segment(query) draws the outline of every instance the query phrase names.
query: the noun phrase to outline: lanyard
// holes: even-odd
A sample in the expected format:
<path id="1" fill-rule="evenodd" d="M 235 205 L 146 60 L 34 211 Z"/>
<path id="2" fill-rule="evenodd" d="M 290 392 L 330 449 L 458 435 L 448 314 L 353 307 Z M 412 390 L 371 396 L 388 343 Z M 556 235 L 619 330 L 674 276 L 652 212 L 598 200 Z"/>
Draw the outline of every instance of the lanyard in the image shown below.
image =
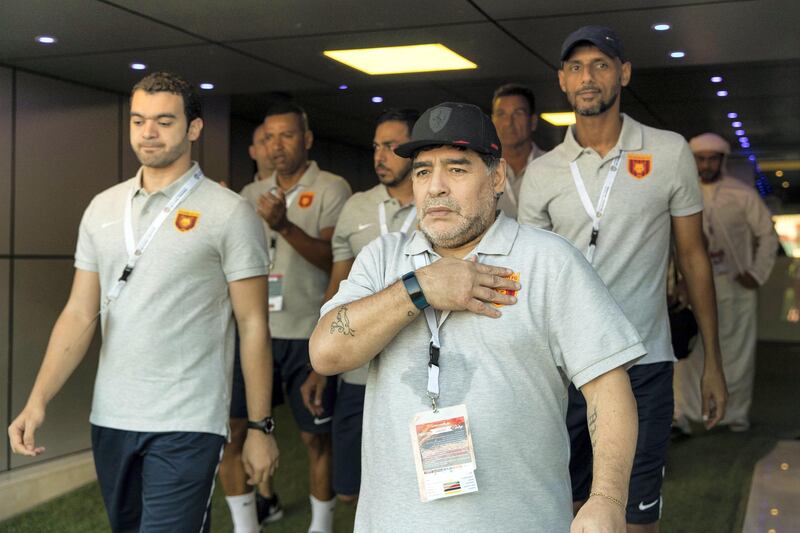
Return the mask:
<path id="1" fill-rule="evenodd" d="M 381 202 L 378 207 L 378 212 L 381 231 L 381 235 L 385 235 L 389 233 L 386 211 L 385 202 Z M 410 228 L 416 216 L 416 207 L 413 206 L 407 216 L 400 230 L 401 233 L 406 234 Z"/>
<path id="2" fill-rule="evenodd" d="M 273 231 L 269 227 L 268 240 L 269 271 L 271 271 L 274 265 L 276 254 L 277 237 L 273 237 Z M 289 195 L 285 196 L 287 215 L 288 217 L 288 211 L 300 192 L 301 186 L 297 185 L 293 191 Z M 278 186 L 271 188 L 267 194 L 272 194 L 272 192 L 278 190 Z"/>
<path id="3" fill-rule="evenodd" d="M 589 198 L 576 161 L 570 162 L 570 170 L 581 201 L 586 212 L 592 220 L 592 229 L 589 246 L 586 255 L 587 260 L 592 264 L 600 227 L 600 221 L 605 212 L 606 207 L 614 181 L 618 172 L 620 159 L 621 159 L 623 152 L 621 151 L 611 162 L 610 168 L 599 197 L 596 210 Z"/>
<path id="4" fill-rule="evenodd" d="M 155 235 L 164 222 L 174 210 L 199 184 L 204 176 L 199 168 L 184 184 L 180 189 L 169 201 L 159 213 L 142 236 L 137 245 L 135 241 L 132 218 L 132 205 L 135 194 L 139 187 L 135 183 L 131 188 L 125 207 L 124 220 L 124 233 L 126 249 L 128 253 L 128 259 L 121 275 L 117 282 L 111 289 L 103 305 L 103 309 L 107 308 L 109 304 L 119 296 L 136 264 L 152 241 Z"/>
<path id="5" fill-rule="evenodd" d="M 439 364 L 439 359 L 441 344 L 440 342 L 439 331 L 442 325 L 449 315 L 450 311 L 443 311 L 437 324 L 435 310 L 429 306 L 424 311 L 426 321 L 431 332 L 431 339 L 429 345 L 429 356 L 428 371 L 427 394 L 431 402 L 432 408 L 434 412 L 438 411 L 437 402 L 439 395 L 439 375 L 440 371 Z M 427 251 L 414 256 L 415 271 L 428 265 L 429 261 Z"/>

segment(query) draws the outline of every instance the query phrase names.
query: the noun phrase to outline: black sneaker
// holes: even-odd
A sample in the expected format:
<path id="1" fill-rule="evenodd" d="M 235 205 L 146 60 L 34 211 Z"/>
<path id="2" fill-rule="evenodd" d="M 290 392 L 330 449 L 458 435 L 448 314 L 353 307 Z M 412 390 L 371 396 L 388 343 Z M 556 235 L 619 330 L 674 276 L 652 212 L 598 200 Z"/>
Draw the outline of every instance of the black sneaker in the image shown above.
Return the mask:
<path id="1" fill-rule="evenodd" d="M 271 523 L 280 520 L 283 516 L 283 510 L 276 492 L 271 498 L 265 498 L 256 490 L 256 495 L 257 517 L 259 524 Z"/>

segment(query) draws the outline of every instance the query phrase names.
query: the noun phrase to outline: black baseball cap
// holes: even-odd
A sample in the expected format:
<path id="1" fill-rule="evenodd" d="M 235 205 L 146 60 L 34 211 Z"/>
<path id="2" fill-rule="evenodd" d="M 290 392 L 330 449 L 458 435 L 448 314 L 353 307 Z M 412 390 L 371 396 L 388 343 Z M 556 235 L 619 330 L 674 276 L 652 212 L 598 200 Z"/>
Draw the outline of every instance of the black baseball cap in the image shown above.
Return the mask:
<path id="1" fill-rule="evenodd" d="M 410 141 L 399 146 L 394 150 L 399 157 L 410 158 L 421 148 L 444 145 L 465 147 L 479 153 L 501 157 L 500 142 L 491 119 L 478 107 L 473 104 L 445 102 L 426 110 L 416 122 L 413 128 Z"/>
<path id="2" fill-rule="evenodd" d="M 561 62 L 565 61 L 569 56 L 575 46 L 583 42 L 589 43 L 595 46 L 608 56 L 614 58 L 618 58 L 624 62 L 624 54 L 621 40 L 612 29 L 604 26 L 584 26 L 573 32 L 566 38 L 561 47 Z"/>

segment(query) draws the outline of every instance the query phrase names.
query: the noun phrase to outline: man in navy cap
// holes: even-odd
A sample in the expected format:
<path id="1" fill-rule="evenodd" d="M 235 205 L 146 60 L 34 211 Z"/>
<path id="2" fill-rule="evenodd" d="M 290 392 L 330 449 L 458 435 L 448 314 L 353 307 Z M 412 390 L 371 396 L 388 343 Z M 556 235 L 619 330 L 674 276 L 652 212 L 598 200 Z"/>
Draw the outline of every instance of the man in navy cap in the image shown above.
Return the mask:
<path id="1" fill-rule="evenodd" d="M 593 496 L 573 521 L 574 530 L 625 532 L 624 504 L 637 433 L 635 406 L 625 367 L 644 354 L 640 338 L 591 267 L 571 244 L 551 233 L 524 226 L 497 211 L 497 199 L 505 187 L 506 169 L 493 123 L 478 107 L 466 104 L 444 103 L 427 110 L 414 125 L 410 141 L 397 147 L 394 153 L 412 160 L 411 176 L 420 229 L 411 234 L 387 233 L 363 248 L 338 292 L 321 310 L 322 317 L 311 338 L 311 359 L 316 371 L 329 376 L 369 364 L 364 411 L 361 495 L 356 518 L 355 531 L 490 531 L 499 525 L 506 531 L 568 531 L 572 518 L 566 426 L 566 388 L 570 380 L 583 391 L 594 417 L 591 428 L 596 454 Z"/>
<path id="2" fill-rule="evenodd" d="M 568 129 L 563 143 L 531 164 L 523 180 L 519 208 L 519 221 L 554 231 L 568 239 L 584 253 L 642 337 L 648 354 L 628 370 L 637 402 L 640 428 L 627 503 L 628 531 L 657 531 L 661 507 L 661 490 L 673 409 L 673 357 L 666 304 L 666 273 L 672 237 L 675 244 L 678 265 L 687 282 L 690 300 L 706 347 L 702 383 L 703 415 L 709 428 L 724 415 L 727 393 L 720 359 L 713 280 L 702 236 L 702 202 L 694 159 L 686 141 L 677 133 L 646 127 L 620 111 L 621 88 L 629 84 L 632 70 L 618 36 L 610 28 L 588 25 L 570 34 L 562 45 L 559 84 L 576 114 L 576 124 Z M 576 510 L 588 500 L 596 469 L 591 438 L 592 410 L 578 389 L 571 387 L 568 423 L 571 440 L 570 470 Z"/>

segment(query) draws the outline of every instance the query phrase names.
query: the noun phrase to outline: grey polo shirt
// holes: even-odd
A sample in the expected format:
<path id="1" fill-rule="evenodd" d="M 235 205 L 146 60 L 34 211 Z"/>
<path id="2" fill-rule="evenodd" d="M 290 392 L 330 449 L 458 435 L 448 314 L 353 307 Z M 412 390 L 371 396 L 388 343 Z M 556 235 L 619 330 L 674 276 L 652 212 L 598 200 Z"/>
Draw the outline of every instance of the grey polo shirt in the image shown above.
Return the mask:
<path id="1" fill-rule="evenodd" d="M 579 145 L 570 126 L 562 144 L 533 162 L 526 172 L 521 191 L 519 217 L 520 222 L 552 230 L 568 239 L 582 252 L 586 253 L 591 235 L 592 222 L 582 205 L 568 165 L 576 160 L 589 197 L 595 206 L 613 159 L 623 150 L 619 171 L 603 215 L 593 265 L 643 339 L 648 353 L 638 364 L 673 361 L 666 301 L 666 277 L 670 246 L 671 218 L 692 215 L 702 211 L 702 195 L 698 185 L 696 164 L 686 141 L 678 134 L 645 126 L 623 113 L 623 125 L 618 144 L 602 158 L 593 150 Z"/>
<path id="2" fill-rule="evenodd" d="M 639 337 L 592 268 L 567 241 L 551 233 L 518 224 L 501 214 L 475 249 L 482 263 L 509 267 L 520 275 L 519 303 L 501 308 L 503 314 L 498 320 L 466 312 L 452 312 L 441 328 L 440 382 L 441 406 L 467 405 L 476 456 L 478 493 L 425 503 L 420 503 L 409 426 L 414 415 L 431 409 L 426 395 L 429 330 L 422 314 L 402 330 L 370 364 L 363 423 L 361 494 L 356 519 L 355 531 L 394 531 L 400 523 L 406 531 L 494 531 L 501 516 L 503 531 L 568 531 L 572 515 L 569 473 L 569 439 L 565 424 L 569 380 L 580 386 L 611 369 L 630 363 L 645 352 Z M 408 237 L 394 232 L 369 243 L 357 257 L 348 280 L 343 282 L 337 295 L 323 306 L 322 313 L 383 290 L 414 268 L 414 255 L 427 253 L 433 262 L 439 258 L 419 231 Z"/>
<path id="3" fill-rule="evenodd" d="M 516 219 L 518 214 L 518 205 L 521 188 L 525 170 L 529 167 L 533 160 L 547 153 L 540 148 L 533 142 L 531 142 L 531 150 L 525 167 L 519 176 L 516 175 L 510 165 L 507 165 L 506 186 L 504 193 L 498 200 L 497 205 L 507 216 Z"/>
<path id="4" fill-rule="evenodd" d="M 319 311 L 329 279 L 329 272 L 323 271 L 305 259 L 278 232 L 273 232 L 262 219 L 263 228 L 268 240 L 275 239 L 275 253 L 271 274 L 282 275 L 283 297 L 283 310 L 270 313 L 270 328 L 273 338 L 290 339 L 308 339 L 316 324 Z M 322 229 L 335 227 L 341 211 L 351 192 L 349 184 L 340 176 L 320 170 L 316 162 L 311 161 L 308 168 L 295 186 L 285 195 L 292 200 L 287 210 L 287 218 L 311 237 L 318 238 Z M 277 186 L 275 173 L 271 177 L 249 185 L 242 190 L 242 195 L 257 209 L 260 196 L 269 192 Z"/>
<path id="5" fill-rule="evenodd" d="M 189 431 L 227 435 L 235 325 L 227 283 L 266 274 L 268 261 L 264 236 L 257 216 L 240 196 L 205 178 L 166 220 L 140 259 L 122 292 L 103 316 L 101 325 L 103 336 L 90 420 L 92 424 L 118 429 L 144 432 Z M 80 227 L 74 265 L 78 269 L 99 273 L 102 301 L 116 282 L 127 261 L 123 217 L 131 189 L 137 189 L 132 202 L 132 221 L 136 242 L 149 227 L 150 223 L 198 167 L 196 163 L 184 176 L 164 189 L 150 194 L 140 187 L 141 169 L 136 176 L 97 195 L 86 209 Z"/>
<path id="6" fill-rule="evenodd" d="M 390 232 L 400 231 L 413 208 L 413 204 L 401 206 L 399 201 L 390 196 L 385 185 L 379 184 L 367 191 L 356 193 L 347 201 L 341 213 L 335 229 L 332 242 L 334 262 L 349 260 L 355 258 L 364 246 L 381 235 L 381 230 L 379 216 L 379 205 L 383 204 L 385 208 L 387 226 Z M 358 369 L 343 373 L 341 377 L 345 381 L 352 384 L 366 385 L 368 364 Z M 416 220 L 413 220 L 409 233 L 416 228 Z"/>

